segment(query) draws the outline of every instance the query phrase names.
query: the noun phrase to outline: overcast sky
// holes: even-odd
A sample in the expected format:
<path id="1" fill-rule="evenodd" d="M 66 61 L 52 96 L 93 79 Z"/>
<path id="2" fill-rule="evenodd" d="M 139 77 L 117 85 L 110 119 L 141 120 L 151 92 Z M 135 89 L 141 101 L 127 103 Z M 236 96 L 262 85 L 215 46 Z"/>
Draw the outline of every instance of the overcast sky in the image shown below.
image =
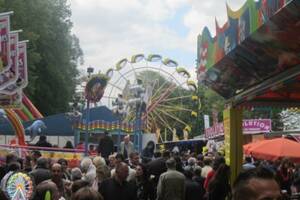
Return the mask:
<path id="1" fill-rule="evenodd" d="M 80 43 L 84 53 L 85 63 L 81 68 L 85 68 L 90 65 L 96 69 L 104 71 L 108 68 L 114 66 L 117 62 L 123 58 L 130 58 L 132 55 L 140 53 L 149 54 L 160 54 L 164 57 L 172 58 L 181 65 L 187 68 L 194 74 L 197 46 L 197 35 L 202 32 L 203 26 L 208 26 L 214 36 L 215 32 L 215 18 L 217 18 L 220 25 L 224 24 L 227 18 L 226 9 L 226 1 L 234 11 L 241 7 L 245 0 L 161 0 L 68 0 L 71 4 L 72 14 L 72 20 L 74 24 L 73 31 L 80 39 Z"/>

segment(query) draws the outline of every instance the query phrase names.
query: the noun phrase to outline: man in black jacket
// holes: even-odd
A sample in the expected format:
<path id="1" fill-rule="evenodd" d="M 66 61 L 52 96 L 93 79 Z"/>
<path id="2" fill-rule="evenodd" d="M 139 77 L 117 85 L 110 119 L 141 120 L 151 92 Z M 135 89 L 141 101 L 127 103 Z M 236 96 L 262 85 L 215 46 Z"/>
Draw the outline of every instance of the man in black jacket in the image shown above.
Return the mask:
<path id="1" fill-rule="evenodd" d="M 99 191 L 102 196 L 103 196 L 104 200 L 137 200 L 136 187 L 134 183 L 132 182 L 127 182 L 126 180 L 128 176 L 129 172 L 129 169 L 127 164 L 123 162 L 121 162 L 116 166 L 116 170 L 115 174 L 112 178 L 105 180 L 100 184 Z"/>
<path id="2" fill-rule="evenodd" d="M 114 151 L 114 144 L 112 138 L 110 137 L 108 132 L 106 130 L 104 133 L 104 137 L 100 139 L 98 147 L 98 151 L 99 155 L 101 152 L 101 156 L 105 158 L 106 160 L 110 154 L 111 155 Z"/>
<path id="3" fill-rule="evenodd" d="M 30 175 L 32 175 L 35 181 L 36 186 L 37 185 L 45 180 L 51 179 L 51 173 L 48 166 L 48 160 L 45 158 L 41 158 L 43 157 L 37 159 L 37 165 L 35 169 L 31 172 L 30 171 Z"/>

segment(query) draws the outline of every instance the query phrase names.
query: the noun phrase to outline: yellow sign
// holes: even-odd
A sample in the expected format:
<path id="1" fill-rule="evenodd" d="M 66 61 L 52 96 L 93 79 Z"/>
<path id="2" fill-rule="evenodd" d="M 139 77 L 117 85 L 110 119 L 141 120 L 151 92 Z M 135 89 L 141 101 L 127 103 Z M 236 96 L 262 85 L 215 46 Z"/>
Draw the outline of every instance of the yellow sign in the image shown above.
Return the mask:
<path id="1" fill-rule="evenodd" d="M 242 111 L 237 109 L 231 108 L 230 109 L 226 109 L 223 113 L 224 131 L 225 143 L 224 141 L 225 152 L 225 156 L 226 164 L 230 166 L 231 172 L 231 182 L 232 184 L 238 174 L 241 170 L 242 166 L 243 151 L 242 150 L 242 136 L 243 138 L 242 131 Z"/>

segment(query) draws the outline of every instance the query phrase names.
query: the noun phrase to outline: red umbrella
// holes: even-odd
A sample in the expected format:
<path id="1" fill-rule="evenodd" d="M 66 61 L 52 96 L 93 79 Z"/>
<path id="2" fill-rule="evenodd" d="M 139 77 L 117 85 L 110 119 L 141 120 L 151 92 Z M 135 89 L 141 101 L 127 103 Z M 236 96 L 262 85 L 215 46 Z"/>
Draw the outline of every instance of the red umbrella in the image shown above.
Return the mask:
<path id="1" fill-rule="evenodd" d="M 249 153 L 254 157 L 259 159 L 272 160 L 272 161 L 286 157 L 290 158 L 293 162 L 300 162 L 300 143 L 288 139 L 282 138 L 278 138 L 270 140 L 265 140 L 261 142 L 259 142 L 248 149 Z"/>
<path id="2" fill-rule="evenodd" d="M 258 141 L 250 143 L 243 145 L 244 153 L 248 155 L 250 154 L 252 148 L 254 148 L 259 145 L 264 144 L 262 143 L 268 140 L 261 140 L 259 141 Z"/>

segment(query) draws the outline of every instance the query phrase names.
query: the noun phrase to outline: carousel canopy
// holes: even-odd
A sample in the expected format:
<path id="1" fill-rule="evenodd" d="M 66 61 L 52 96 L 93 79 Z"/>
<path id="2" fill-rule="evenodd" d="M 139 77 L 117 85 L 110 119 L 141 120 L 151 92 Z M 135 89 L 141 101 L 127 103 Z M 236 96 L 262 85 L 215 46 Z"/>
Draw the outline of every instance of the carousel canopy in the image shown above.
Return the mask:
<path id="1" fill-rule="evenodd" d="M 298 105 L 300 101 L 300 12 L 300 0 L 291 0 L 261 1 L 248 0 L 240 10 L 234 12 L 227 5 L 228 19 L 227 23 L 223 27 L 219 27 L 216 21 L 216 35 L 213 39 L 210 33 L 206 27 L 198 38 L 198 67 L 197 71 L 199 83 L 203 83 L 218 93 L 226 99 L 231 101 L 236 104 L 263 105 L 275 105 L 290 104 Z"/>

